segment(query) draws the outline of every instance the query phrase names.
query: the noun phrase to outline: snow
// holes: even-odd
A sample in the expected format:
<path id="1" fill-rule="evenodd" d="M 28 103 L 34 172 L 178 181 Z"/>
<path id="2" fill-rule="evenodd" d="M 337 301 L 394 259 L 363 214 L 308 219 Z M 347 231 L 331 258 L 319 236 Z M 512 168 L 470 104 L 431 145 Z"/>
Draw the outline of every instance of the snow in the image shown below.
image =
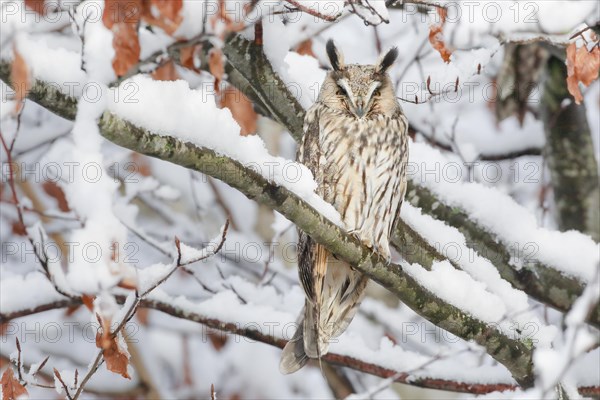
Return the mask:
<path id="1" fill-rule="evenodd" d="M 289 51 L 291 46 L 291 38 L 286 27 L 280 18 L 266 18 L 263 23 L 264 37 L 264 52 L 273 68 L 285 83 L 287 88 L 297 99 L 306 110 L 316 101 L 321 85 L 326 75 L 326 71 L 320 68 L 318 61 L 313 57 L 299 54 L 295 52 Z"/>
<path id="2" fill-rule="evenodd" d="M 181 193 L 176 189 L 167 185 L 163 185 L 157 189 L 153 192 L 158 198 L 166 200 L 173 201 L 174 201 L 180 198 Z"/>
<path id="3" fill-rule="evenodd" d="M 403 270 L 415 279 L 432 293 L 453 305 L 466 311 L 475 317 L 484 321 L 497 322 L 502 320 L 506 312 L 504 304 L 498 297 L 490 295 L 486 290 L 486 286 L 481 282 L 472 280 L 466 272 L 457 270 L 447 261 L 434 262 L 430 272 L 417 264 L 408 264 L 402 266 Z"/>
<path id="4" fill-rule="evenodd" d="M 581 279 L 585 282 L 591 281 L 597 268 L 600 257 L 597 244 L 588 236 L 577 231 L 559 232 L 539 227 L 534 215 L 496 188 L 483 186 L 477 183 L 459 182 L 444 175 L 445 167 L 455 168 L 457 164 L 449 161 L 439 151 L 421 143 L 411 143 L 410 150 L 409 172 L 410 180 L 429 189 L 449 206 L 463 209 L 484 228 L 495 235 L 507 247 L 516 251 L 515 266 L 519 267 L 536 259 L 557 269 L 564 273 Z M 462 172 L 461 167 L 457 166 L 460 175 Z"/>
<path id="5" fill-rule="evenodd" d="M 290 48 L 290 38 L 285 28 L 282 18 L 277 17 L 263 18 L 263 28 L 264 42 L 263 46 L 265 55 L 271 64 L 274 70 L 280 74 L 285 71 L 284 68 L 283 61 Z"/>
<path id="6" fill-rule="evenodd" d="M 590 311 L 598 306 L 598 302 L 600 298 L 600 284 L 597 271 L 595 281 L 587 286 L 583 293 L 575 303 L 565 319 L 567 328 L 562 337 L 557 338 L 552 349 L 549 347 L 539 348 L 535 350 L 533 359 L 537 378 L 536 383 L 536 388 L 542 396 L 553 389 L 559 383 L 576 389 L 580 380 L 579 375 L 572 367 L 576 359 L 598 345 L 598 332 L 585 325 L 585 320 Z"/>
<path id="7" fill-rule="evenodd" d="M 43 274 L 39 272 L 33 272 L 26 275 L 16 275 L 8 277 L 3 274 L 2 280 L 0 280 L 0 310 L 2 314 L 7 314 L 22 310 L 32 309 L 41 304 L 51 303 L 57 301 L 64 300 L 63 296 L 56 292 L 53 286 Z"/>
<path id="8" fill-rule="evenodd" d="M 108 109 L 120 117 L 138 126 L 148 129 L 157 134 L 173 136 L 230 157 L 253 170 L 271 182 L 283 186 L 305 200 L 334 223 L 341 225 L 341 219 L 333 207 L 315 194 L 316 184 L 311 173 L 304 165 L 269 154 L 263 141 L 257 136 L 239 136 L 240 128 L 228 109 L 217 109 L 213 94 L 191 89 L 185 81 L 166 82 L 156 81 L 144 76 L 136 76 L 122 83 L 109 101 Z M 115 98 L 124 99 L 126 95 L 125 87 L 130 83 L 137 89 L 134 101 L 114 101 Z M 178 118 L 168 118 L 167 115 L 178 115 Z"/>
<path id="9" fill-rule="evenodd" d="M 307 110 L 317 99 L 320 87 L 326 76 L 326 71 L 320 68 L 317 60 L 313 57 L 305 55 L 301 55 L 295 52 L 288 52 L 284 60 L 287 67 L 286 73 L 282 76 L 286 83 L 286 85 L 293 94 L 295 94 L 301 105 Z"/>
<path id="10" fill-rule="evenodd" d="M 574 2 L 565 0 L 561 0 L 553 2 L 535 1 L 530 2 L 522 1 L 506 1 L 498 2 L 489 0 L 480 2 L 458 2 L 447 0 L 438 3 L 448 5 L 448 14 L 444 31 L 445 37 L 452 37 L 454 44 L 458 47 L 475 46 L 480 45 L 485 38 L 491 34 L 509 36 L 515 32 L 544 32 L 552 34 L 564 33 L 574 29 L 583 19 L 591 23 L 595 22 L 594 18 L 598 13 L 597 2 L 588 0 Z"/>
<path id="11" fill-rule="evenodd" d="M 31 364 L 28 374 L 28 375 L 32 376 L 39 372 L 41 366 L 44 360 L 40 360 L 40 362 Z"/>
<path id="12" fill-rule="evenodd" d="M 304 294 L 297 286 L 287 294 L 277 293 L 273 287 L 264 287 L 256 286 L 238 277 L 232 277 L 225 282 L 236 291 L 227 290 L 219 293 L 204 301 L 194 302 L 183 296 L 169 295 L 159 288 L 149 295 L 149 300 L 160 301 L 174 306 L 184 314 L 195 314 L 207 319 L 216 318 L 226 323 L 234 323 L 237 327 L 257 330 L 261 333 L 271 335 L 277 338 L 290 338 L 295 328 L 295 314 L 303 302 Z M 362 344 L 362 339 L 353 334 L 344 334 L 337 343 L 333 343 L 331 351 L 341 355 L 349 356 L 365 362 L 371 362 L 393 370 L 404 371 L 411 370 L 427 361 L 429 357 L 405 350 L 391 343 L 387 338 L 382 338 L 378 349 L 372 350 Z M 446 359 L 414 372 L 414 377 L 423 377 L 433 374 L 450 380 L 454 379 L 485 383 L 490 382 L 513 382 L 506 371 L 498 367 L 476 367 L 472 365 L 467 369 L 449 368 L 453 363 L 453 355 L 448 355 Z M 119 320 L 119 315 L 115 314 L 114 321 Z M 247 303 L 240 301 L 239 294 Z M 20 297 L 24 297 L 25 292 L 21 292 Z M 14 284 L 12 278 L 9 283 Z M 125 304 L 122 309 L 128 308 Z"/>
<path id="13" fill-rule="evenodd" d="M 116 75 L 113 69 L 112 64 L 115 53 L 113 46 L 113 32 L 104 26 L 103 18 L 100 18 L 104 10 L 104 0 L 99 0 L 82 3 L 77 7 L 72 25 L 72 29 L 82 38 L 83 46 L 83 66 L 88 78 L 92 81 L 97 81 L 104 84 L 108 84 L 116 79 Z"/>
<path id="14" fill-rule="evenodd" d="M 464 272 L 448 270 L 449 263 L 445 262 L 430 272 L 413 265 L 409 267 L 409 273 L 418 280 L 433 293 L 447 300 L 454 305 L 485 321 L 495 323 L 501 321 L 510 323 L 503 326 L 506 332 L 515 331 L 514 325 L 521 328 L 536 325 L 535 340 L 537 345 L 549 345 L 556 334 L 556 329 L 543 323 L 531 310 L 531 305 L 525 293 L 512 287 L 508 282 L 501 278 L 498 271 L 489 260 L 481 256 L 467 246 L 465 237 L 457 230 L 430 216 L 421 214 L 419 210 L 409 204 L 403 204 L 401 216 L 405 222 L 415 230 L 452 262 L 456 263 Z M 459 287 L 464 289 L 463 280 L 465 285 L 474 285 L 473 290 L 455 290 Z M 490 310 L 491 314 L 483 314 L 482 310 Z M 490 308 L 481 306 L 489 303 Z M 456 284 L 449 284 L 454 278 Z M 437 285 L 441 285 L 445 287 L 440 289 Z M 468 274 L 471 280 L 463 274 Z"/>
<path id="15" fill-rule="evenodd" d="M 488 383 L 492 382 L 503 383 L 513 383 L 512 379 L 505 369 L 489 366 L 480 366 L 474 369 L 475 365 L 460 365 L 458 359 L 455 354 L 439 354 L 440 360 L 425 367 L 426 363 L 431 362 L 432 358 L 415 352 L 405 350 L 401 347 L 393 344 L 388 338 L 382 338 L 378 349 L 370 349 L 366 347 L 360 337 L 347 335 L 343 335 L 339 343 L 331 343 L 330 352 L 345 355 L 369 363 L 373 363 L 394 371 L 414 371 L 410 374 L 409 379 L 417 379 L 421 377 L 426 377 L 431 374 L 441 379 L 454 380 L 460 382 L 468 378 L 470 382 L 479 383 Z"/>
<path id="16" fill-rule="evenodd" d="M 75 97 L 81 96 L 84 90 L 85 73 L 79 67 L 81 61 L 81 57 L 79 53 L 61 48 L 54 48 L 50 47 L 48 40 L 43 37 L 38 38 L 26 33 L 21 33 L 17 36 L 16 43 L 16 48 L 24 59 L 32 75 L 38 79 L 48 82 L 63 93 Z"/>
<path id="17" fill-rule="evenodd" d="M 216 4 L 207 0 L 200 1 L 196 0 L 184 0 L 182 6 L 181 14 L 186 16 L 174 34 L 175 37 L 185 38 L 189 39 L 197 35 L 201 32 L 203 27 L 200 21 L 204 21 L 204 14 L 205 8 L 208 12 L 208 15 L 214 15 L 214 7 Z"/>
<path id="18" fill-rule="evenodd" d="M 118 188 L 118 184 L 102 171 L 103 157 L 100 149 L 102 141 L 97 124 L 97 120 L 104 109 L 103 101 L 95 102 L 90 101 L 84 96 L 79 100 L 78 110 L 72 132 L 74 144 L 69 160 L 83 167 L 82 174 L 75 174 L 72 183 L 64 187 L 66 197 L 70 206 L 86 222 L 84 227 L 74 230 L 69 237 L 74 246 L 81 246 L 73 252 L 73 258 L 67 276 L 68 283 L 73 289 L 83 293 L 96 293 L 100 288 L 110 287 L 117 283 L 120 279 L 113 263 L 123 261 L 113 259 L 114 247 L 126 242 L 126 231 L 114 214 L 113 209 L 113 198 Z M 101 87 L 99 82 L 89 81 Z M 105 86 L 103 92 L 108 90 Z"/>

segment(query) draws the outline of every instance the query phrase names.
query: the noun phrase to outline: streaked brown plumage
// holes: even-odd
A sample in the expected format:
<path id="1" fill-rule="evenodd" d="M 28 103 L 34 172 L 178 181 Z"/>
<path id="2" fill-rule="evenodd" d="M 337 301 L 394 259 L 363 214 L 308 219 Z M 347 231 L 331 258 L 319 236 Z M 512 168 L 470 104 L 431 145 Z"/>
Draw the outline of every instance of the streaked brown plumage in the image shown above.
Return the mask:
<path id="1" fill-rule="evenodd" d="M 393 49 L 379 59 L 376 65 L 345 65 L 341 54 L 330 40 L 327 50 L 333 69 L 326 77 L 317 102 L 308 110 L 305 120 L 303 140 L 297 158 L 311 170 L 318 184 L 318 193 L 338 210 L 348 230 L 384 257 L 390 259 L 389 237 L 399 215 L 400 205 L 406 191 L 407 133 L 407 121 L 397 100 L 387 71 L 397 57 L 397 50 Z M 368 279 L 346 263 L 338 260 L 322 246 L 316 243 L 306 234 L 299 232 L 299 276 L 306 295 L 305 307 L 296 333 L 283 350 L 280 368 L 283 373 L 291 373 L 301 368 L 311 358 L 320 358 L 328 352 L 330 340 L 340 335 L 352 320 L 364 294 Z"/>

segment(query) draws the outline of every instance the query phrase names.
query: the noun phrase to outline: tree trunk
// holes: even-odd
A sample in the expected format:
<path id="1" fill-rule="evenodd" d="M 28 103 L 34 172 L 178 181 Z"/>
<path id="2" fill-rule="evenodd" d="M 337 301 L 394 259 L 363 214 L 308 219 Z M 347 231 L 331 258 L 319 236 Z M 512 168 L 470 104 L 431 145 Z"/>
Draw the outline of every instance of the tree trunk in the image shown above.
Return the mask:
<path id="1" fill-rule="evenodd" d="M 567 72 L 565 63 L 552 55 L 548 61 L 541 107 L 541 114 L 544 125 L 547 143 L 544 152 L 550 171 L 556 206 L 556 217 L 560 231 L 575 229 L 590 235 L 595 241 L 600 241 L 600 188 L 598 184 L 598 165 L 594 155 L 592 138 L 586 115 L 585 104 L 577 105 L 568 91 L 566 82 Z M 569 105 L 563 106 L 563 101 L 570 100 Z"/>

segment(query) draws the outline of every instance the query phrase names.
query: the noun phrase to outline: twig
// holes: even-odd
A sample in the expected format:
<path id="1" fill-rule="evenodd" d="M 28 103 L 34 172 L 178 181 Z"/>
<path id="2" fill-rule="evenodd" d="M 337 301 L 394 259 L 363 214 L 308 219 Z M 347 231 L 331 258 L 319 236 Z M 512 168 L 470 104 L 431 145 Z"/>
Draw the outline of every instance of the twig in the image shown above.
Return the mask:
<path id="1" fill-rule="evenodd" d="M 71 295 L 61 288 L 59 286 L 53 278 L 50 272 L 49 267 L 47 262 L 48 258 L 45 252 L 45 248 L 43 245 L 43 241 L 44 235 L 41 227 L 40 230 L 40 237 L 42 241 L 42 246 L 36 246 L 35 242 L 27 230 L 23 214 L 23 209 L 16 190 L 14 177 L 15 173 L 13 160 L 11 150 L 6 141 L 1 131 L 0 132 L 0 141 L 6 154 L 9 171 L 8 183 L 11 190 L 13 203 L 17 211 L 18 221 L 25 231 L 27 239 L 33 248 L 33 252 L 36 258 L 39 262 L 45 274 L 57 291 L 59 293 L 66 297 L 71 297 Z M 42 253 L 39 252 L 39 247 L 42 247 Z"/>
<path id="2" fill-rule="evenodd" d="M 496 391 L 514 391 L 519 387 L 513 383 L 500 382 L 496 383 L 483 383 L 467 380 L 455 381 L 433 376 L 427 377 L 416 377 L 407 371 L 399 374 L 397 370 L 391 370 L 370 360 L 365 360 L 331 352 L 324 356 L 324 361 L 343 366 L 365 373 L 385 378 L 400 375 L 394 382 L 408 384 L 414 386 L 447 391 L 478 394 L 484 394 Z M 143 300 L 141 306 L 157 310 L 172 316 L 205 325 L 209 328 L 245 337 L 280 348 L 285 346 L 286 340 L 273 336 L 267 331 L 256 331 L 250 327 L 231 322 L 224 321 L 179 308 L 175 304 L 164 299 L 160 300 L 153 299 L 151 300 Z M 81 304 L 81 299 L 73 299 L 66 302 L 53 302 L 43 305 L 44 310 L 60 309 Z M 578 389 L 583 396 L 600 395 L 600 386 L 583 386 Z M 2 321 L 34 314 L 39 311 L 27 309 L 26 310 L 16 311 L 10 315 L 2 316 Z M 125 296 L 119 295 L 115 297 L 120 304 L 126 301 Z"/>
<path id="3" fill-rule="evenodd" d="M 210 257 L 218 253 L 221 249 L 226 239 L 227 230 L 230 222 L 227 220 L 222 231 L 221 240 L 216 249 L 208 251 L 201 257 L 185 263 L 181 263 L 182 257 L 179 238 L 175 238 L 175 243 L 177 250 L 176 262 L 169 272 L 155 282 L 148 288 L 144 292 L 140 293 L 136 290 L 135 295 L 135 299 L 115 329 L 110 334 L 110 338 L 115 338 L 118 334 L 131 319 L 135 314 L 143 299 L 151 292 L 166 281 L 178 268 Z M 100 349 L 91 367 L 82 381 L 73 399 L 76 400 L 83 391 L 83 389 L 93 374 L 95 373 L 103 359 L 103 351 Z"/>
<path id="4" fill-rule="evenodd" d="M 222 195 L 213 178 L 209 176 L 207 177 L 207 181 L 211 188 L 215 197 L 215 200 L 220 207 L 222 208 L 231 224 L 231 226 L 234 230 L 238 230 L 238 226 L 235 221 L 233 214 L 228 206 L 225 201 Z"/>
<path id="5" fill-rule="evenodd" d="M 72 397 L 68 388 L 68 387 L 62 378 L 60 373 L 55 367 L 54 370 L 54 374 L 56 378 L 61 384 L 66 394 L 67 399 L 72 400 L 76 399 L 76 397 Z"/>
<path id="6" fill-rule="evenodd" d="M 23 100 L 22 103 L 23 104 L 19 107 L 19 111 L 17 115 L 17 125 L 16 130 L 10 145 L 8 151 L 12 153 L 15 143 L 20 132 L 22 117 L 23 112 L 27 103 L 27 102 Z"/>
<path id="7" fill-rule="evenodd" d="M 99 349 L 96 356 L 94 360 L 83 379 L 75 394 L 70 400 L 77 400 L 82 393 L 84 388 L 88 382 L 95 373 L 101 364 L 103 360 L 103 354 L 102 349 Z"/>
<path id="8" fill-rule="evenodd" d="M 18 378 L 20 383 L 23 383 L 24 381 L 22 374 L 21 352 L 21 348 L 20 343 L 17 336 L 16 338 L 15 336 L 16 345 L 18 353 L 17 360 L 17 368 Z"/>
<path id="9" fill-rule="evenodd" d="M 283 0 L 285 1 L 294 7 L 298 10 L 326 21 L 330 22 L 334 22 L 340 17 L 340 13 L 336 16 L 331 16 L 322 14 L 315 10 L 307 7 L 303 5 L 296 0 Z"/>

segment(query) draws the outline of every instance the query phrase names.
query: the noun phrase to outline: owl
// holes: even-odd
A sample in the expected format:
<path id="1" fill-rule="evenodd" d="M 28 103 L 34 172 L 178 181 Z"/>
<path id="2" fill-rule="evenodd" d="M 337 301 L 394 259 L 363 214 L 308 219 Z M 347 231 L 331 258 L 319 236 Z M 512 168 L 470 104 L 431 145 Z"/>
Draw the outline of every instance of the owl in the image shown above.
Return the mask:
<path id="1" fill-rule="evenodd" d="M 308 110 L 305 118 L 303 139 L 298 151 L 298 160 L 310 169 L 318 184 L 318 194 L 337 209 L 349 232 L 384 258 L 390 259 L 389 239 L 398 219 L 401 203 L 406 192 L 407 136 L 408 123 L 396 98 L 394 88 L 387 71 L 399 56 L 396 47 L 380 57 L 375 65 L 344 64 L 343 55 L 331 40 L 327 44 L 327 53 L 333 69 L 327 74 L 316 103 Z M 324 247 L 315 242 L 309 235 L 299 230 L 298 255 L 299 278 L 306 295 L 305 306 L 300 317 L 296 333 L 283 350 L 280 366 L 281 373 L 292 373 L 304 366 L 310 358 L 320 359 L 327 353 L 331 340 L 342 334 L 353 318 L 364 295 L 368 278 L 348 264 L 339 260 Z"/>

